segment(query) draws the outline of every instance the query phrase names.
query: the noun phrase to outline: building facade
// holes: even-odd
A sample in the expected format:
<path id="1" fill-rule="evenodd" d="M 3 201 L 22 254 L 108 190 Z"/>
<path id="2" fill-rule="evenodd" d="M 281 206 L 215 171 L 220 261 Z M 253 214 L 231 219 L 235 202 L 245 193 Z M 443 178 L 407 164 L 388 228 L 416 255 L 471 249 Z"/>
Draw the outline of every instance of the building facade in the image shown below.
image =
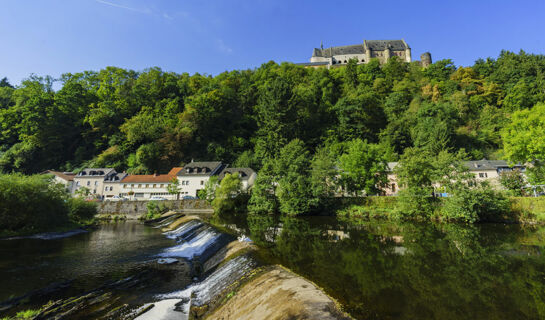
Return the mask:
<path id="1" fill-rule="evenodd" d="M 119 183 L 119 196 L 128 198 L 132 200 L 148 200 L 153 197 L 160 197 L 171 200 L 177 199 L 178 195 L 169 193 L 168 188 L 173 182 L 174 179 L 177 179 L 177 173 L 183 168 L 178 167 L 171 169 L 170 173 L 158 175 L 156 174 L 150 175 L 129 175 L 123 178 Z"/>
<path id="2" fill-rule="evenodd" d="M 74 182 L 73 193 L 83 188 L 87 188 L 90 194 L 97 197 L 102 198 L 104 193 L 104 181 L 110 178 L 109 177 L 118 174 L 113 168 L 86 168 L 77 174 L 74 178 Z"/>
<path id="3" fill-rule="evenodd" d="M 67 191 L 67 192 L 71 193 L 73 192 L 74 184 L 74 180 L 75 174 L 71 172 L 61 172 L 52 170 L 48 170 L 42 173 L 43 174 L 48 174 L 53 176 L 53 181 L 60 184 L 64 185 Z"/>
<path id="4" fill-rule="evenodd" d="M 391 57 L 396 56 L 402 61 L 407 62 L 412 62 L 411 49 L 402 38 L 401 40 L 364 40 L 362 44 L 349 45 L 325 48 L 315 48 L 310 59 L 310 63 L 305 63 L 306 66 L 322 66 L 345 65 L 352 59 L 356 59 L 359 64 L 368 63 L 371 59 L 376 58 L 381 63 L 386 63 Z"/>
<path id="5" fill-rule="evenodd" d="M 511 171 L 516 169 L 521 171 L 524 175 L 526 168 L 524 165 L 518 164 L 511 166 L 504 160 L 490 160 L 482 159 L 484 160 L 466 161 L 463 163 L 474 176 L 476 181 L 487 181 L 495 188 L 502 188 L 500 181 L 500 177 L 503 172 Z M 398 162 L 388 162 L 388 171 L 387 175 L 388 179 L 388 185 L 383 190 L 383 195 L 396 195 L 399 190 L 397 178 L 394 172 L 395 167 L 398 165 Z M 440 185 L 435 185 L 433 188 L 440 189 Z"/>
<path id="6" fill-rule="evenodd" d="M 183 196 L 197 197 L 199 191 L 204 189 L 211 176 L 218 175 L 228 166 L 220 162 L 190 162 L 181 169 L 177 174 L 180 188 L 180 194 Z"/>

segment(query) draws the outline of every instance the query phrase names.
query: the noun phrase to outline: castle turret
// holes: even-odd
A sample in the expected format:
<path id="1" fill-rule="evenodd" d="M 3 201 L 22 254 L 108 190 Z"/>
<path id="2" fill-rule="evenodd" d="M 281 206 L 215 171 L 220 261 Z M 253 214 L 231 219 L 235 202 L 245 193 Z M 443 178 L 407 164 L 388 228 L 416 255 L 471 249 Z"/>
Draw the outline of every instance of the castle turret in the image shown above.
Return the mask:
<path id="1" fill-rule="evenodd" d="M 402 41 L 405 46 L 405 61 L 409 63 L 412 62 L 411 51 L 411 49 L 405 41 L 403 38 Z"/>
<path id="2" fill-rule="evenodd" d="M 371 59 L 371 51 L 368 44 L 366 40 L 363 41 L 363 45 L 365 52 L 365 62 L 368 63 Z"/>
<path id="3" fill-rule="evenodd" d="M 422 54 L 420 58 L 421 58 L 421 63 L 422 67 L 426 68 L 427 67 L 432 64 L 431 52 L 426 52 Z"/>

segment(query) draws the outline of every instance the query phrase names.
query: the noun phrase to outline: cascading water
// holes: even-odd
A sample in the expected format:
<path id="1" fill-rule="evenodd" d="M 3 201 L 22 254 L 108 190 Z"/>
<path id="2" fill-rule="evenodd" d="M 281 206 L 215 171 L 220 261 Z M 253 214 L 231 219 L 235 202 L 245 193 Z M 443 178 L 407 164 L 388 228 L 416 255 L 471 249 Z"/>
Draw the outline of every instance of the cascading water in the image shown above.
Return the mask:
<path id="1" fill-rule="evenodd" d="M 196 230 L 195 235 L 187 241 L 175 246 L 166 249 L 157 256 L 164 258 L 182 258 L 193 259 L 194 257 L 202 255 L 207 248 L 209 247 L 219 238 L 220 234 L 211 228 L 207 227 L 205 228 Z M 176 237 L 177 238 L 182 237 L 189 232 L 183 234 Z"/>
<path id="2" fill-rule="evenodd" d="M 141 320 L 152 319 L 188 319 L 190 308 L 192 306 L 201 306 L 208 303 L 214 299 L 232 283 L 240 279 L 246 274 L 256 267 L 257 263 L 252 259 L 246 256 L 239 256 L 229 261 L 212 273 L 201 282 L 193 284 L 183 290 L 165 294 L 157 295 L 158 302 L 152 303 L 155 305 L 150 310 L 135 319 Z M 140 310 L 148 309 L 151 303 L 143 306 Z"/>
<path id="3" fill-rule="evenodd" d="M 211 301 L 223 292 L 229 285 L 243 277 L 257 265 L 256 261 L 245 255 L 230 260 L 210 274 L 200 282 L 195 283 L 181 290 L 155 296 L 158 301 L 144 305 L 137 312 L 144 312 L 136 318 L 142 320 L 149 319 L 187 319 L 190 311 L 191 306 L 201 306 Z M 175 258 L 180 258 L 194 261 L 197 259 L 203 263 L 220 249 L 234 239 L 228 235 L 220 233 L 211 227 L 197 220 L 192 220 L 171 231 L 163 233 L 167 238 L 175 240 L 180 244 L 163 250 L 159 255 L 159 263 L 168 263 Z"/>

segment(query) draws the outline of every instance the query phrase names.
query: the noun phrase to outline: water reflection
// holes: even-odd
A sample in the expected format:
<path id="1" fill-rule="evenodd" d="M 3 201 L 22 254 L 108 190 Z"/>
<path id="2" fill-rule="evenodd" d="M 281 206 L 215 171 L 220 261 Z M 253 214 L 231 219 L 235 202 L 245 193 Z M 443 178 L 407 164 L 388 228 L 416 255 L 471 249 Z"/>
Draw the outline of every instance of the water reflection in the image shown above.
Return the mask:
<path id="1" fill-rule="evenodd" d="M 449 224 L 399 223 L 383 221 L 365 222 L 358 226 L 326 218 L 277 218 L 270 216 L 249 216 L 248 219 L 228 222 L 244 230 L 259 244 L 268 248 L 264 254 L 267 258 L 284 265 L 314 281 L 343 303 L 347 311 L 359 319 L 545 319 L 545 260 L 543 256 L 545 228 L 526 228 L 516 225 L 482 225 L 470 226 Z"/>
<path id="2" fill-rule="evenodd" d="M 173 242 L 161 235 L 160 230 L 149 228 L 137 223 L 124 223 L 114 223 L 100 226 L 98 230 L 73 236 L 68 238 L 50 240 L 28 239 L 21 239 L 0 241 L 0 274 L 2 281 L 0 288 L 0 301 L 57 283 L 76 280 L 75 286 L 78 291 L 91 289 L 108 280 L 120 278 L 137 270 L 141 266 L 141 262 Z"/>

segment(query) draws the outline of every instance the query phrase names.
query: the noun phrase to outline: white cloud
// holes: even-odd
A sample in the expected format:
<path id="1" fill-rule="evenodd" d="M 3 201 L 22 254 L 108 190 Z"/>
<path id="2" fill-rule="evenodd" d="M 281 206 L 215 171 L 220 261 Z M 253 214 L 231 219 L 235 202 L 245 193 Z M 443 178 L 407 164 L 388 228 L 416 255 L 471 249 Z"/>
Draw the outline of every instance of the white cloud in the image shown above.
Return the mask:
<path id="1" fill-rule="evenodd" d="M 152 13 L 150 9 L 146 8 L 143 9 L 135 8 L 114 3 L 102 0 L 95 0 L 96 2 L 104 4 L 110 6 L 114 7 L 128 10 L 140 13 L 146 14 L 150 14 Z"/>
<path id="2" fill-rule="evenodd" d="M 229 54 L 233 53 L 233 49 L 226 45 L 223 40 L 219 39 L 217 39 L 216 42 L 218 48 L 221 52 Z"/>

